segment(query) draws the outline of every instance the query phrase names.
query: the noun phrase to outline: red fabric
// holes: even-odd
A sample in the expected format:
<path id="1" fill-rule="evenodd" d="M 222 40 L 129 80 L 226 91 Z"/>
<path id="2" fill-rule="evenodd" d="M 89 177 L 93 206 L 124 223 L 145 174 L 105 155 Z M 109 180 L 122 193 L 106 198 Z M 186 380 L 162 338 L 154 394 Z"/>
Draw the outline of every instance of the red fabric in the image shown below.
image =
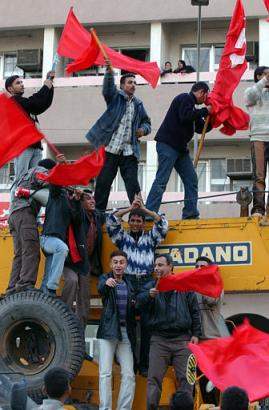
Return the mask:
<path id="1" fill-rule="evenodd" d="M 73 263 L 76 263 L 81 261 L 82 259 L 78 250 L 78 248 L 76 242 L 73 227 L 71 223 L 68 228 L 68 246 L 70 254 L 71 259 Z"/>
<path id="2" fill-rule="evenodd" d="M 247 63 L 245 58 L 246 50 L 246 43 L 245 34 L 246 20 L 242 0 L 237 0 L 230 26 L 226 38 L 226 43 L 222 55 L 215 83 L 212 91 L 209 95 L 207 103 L 212 105 L 213 111 L 211 115 L 211 125 L 216 128 L 222 125 L 221 132 L 227 135 L 233 135 L 238 130 L 244 130 L 248 129 L 249 123 L 249 116 L 241 108 L 234 106 L 232 98 L 234 92 L 239 83 L 241 78 L 247 67 Z"/>
<path id="3" fill-rule="evenodd" d="M 65 186 L 80 185 L 88 185 L 90 180 L 95 177 L 99 174 L 103 166 L 105 158 L 105 152 L 104 147 L 100 147 L 98 151 L 82 157 L 76 161 L 72 163 L 66 163 L 57 164 L 47 175 L 39 173 L 36 175 L 39 179 L 43 180 L 55 185 Z"/>
<path id="4" fill-rule="evenodd" d="M 268 13 L 269 11 L 269 0 L 264 0 L 265 8 L 266 6 Z"/>
<path id="5" fill-rule="evenodd" d="M 0 133 L 1 137 L 0 152 L 0 168 L 8 162 L 19 155 L 29 146 L 41 140 L 43 137 L 42 133 L 38 131 L 34 124 L 26 115 L 13 99 L 9 98 L 4 94 L 0 94 Z"/>
<path id="6" fill-rule="evenodd" d="M 86 49 L 84 50 L 82 54 L 71 63 L 67 65 L 66 71 L 70 74 L 70 73 L 84 70 L 92 66 L 94 63 L 98 55 L 100 50 L 98 45 L 93 35 L 90 34 L 90 42 Z"/>
<path id="7" fill-rule="evenodd" d="M 85 50 L 88 46 L 91 40 L 91 36 L 90 34 L 77 19 L 73 11 L 73 7 L 71 7 L 59 42 L 57 50 L 57 53 L 61 56 L 74 59 L 78 58 Z"/>
<path id="8" fill-rule="evenodd" d="M 107 45 L 103 44 L 103 46 L 111 62 L 111 65 L 116 68 L 122 69 L 129 72 L 135 73 L 140 75 L 147 81 L 151 84 L 154 89 L 156 87 L 160 76 L 160 70 L 156 62 L 145 62 L 135 59 L 126 56 L 108 47 Z M 95 65 L 104 65 L 105 63 L 101 50 L 95 62 Z"/>
<path id="9" fill-rule="evenodd" d="M 232 336 L 228 337 L 215 339 L 203 342 L 196 345 L 189 343 L 189 348 L 196 357 L 199 367 L 206 376 L 219 390 L 223 391 L 230 386 L 237 386 L 246 390 L 249 396 L 250 401 L 255 401 L 269 396 L 269 334 L 258 330 L 250 325 L 246 319 L 245 322 L 233 331 Z"/>
<path id="10" fill-rule="evenodd" d="M 194 269 L 184 272 L 180 273 L 172 274 L 160 279 L 158 286 L 158 290 L 162 292 L 175 290 L 180 291 L 193 291 L 210 297 L 217 298 L 221 295 L 223 288 L 223 284 L 222 279 L 220 275 L 219 269 L 217 265 L 212 265 L 208 266 Z"/>

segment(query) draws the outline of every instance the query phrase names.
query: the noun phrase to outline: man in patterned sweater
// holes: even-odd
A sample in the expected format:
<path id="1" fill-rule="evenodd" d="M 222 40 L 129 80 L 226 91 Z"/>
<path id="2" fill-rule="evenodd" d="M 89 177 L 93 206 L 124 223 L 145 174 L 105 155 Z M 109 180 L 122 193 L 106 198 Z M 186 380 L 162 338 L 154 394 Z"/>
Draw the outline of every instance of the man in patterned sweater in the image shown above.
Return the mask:
<path id="1" fill-rule="evenodd" d="M 137 196 L 131 206 L 125 209 L 112 213 L 108 214 L 106 222 L 107 231 L 112 241 L 118 248 L 126 253 L 128 262 L 126 273 L 129 281 L 131 282 L 136 294 L 151 280 L 153 271 L 155 250 L 159 243 L 164 240 L 168 230 L 168 222 L 165 217 L 147 209 Z M 140 361 L 139 366 L 141 374 L 146 376 L 148 367 L 148 363 L 150 336 L 147 326 L 147 311 L 140 311 L 141 338 L 140 351 Z M 145 232 L 145 219 L 146 215 L 150 217 L 154 220 L 154 224 L 151 230 Z M 125 230 L 122 226 L 122 217 L 129 213 L 128 223 L 129 225 L 129 230 Z"/>

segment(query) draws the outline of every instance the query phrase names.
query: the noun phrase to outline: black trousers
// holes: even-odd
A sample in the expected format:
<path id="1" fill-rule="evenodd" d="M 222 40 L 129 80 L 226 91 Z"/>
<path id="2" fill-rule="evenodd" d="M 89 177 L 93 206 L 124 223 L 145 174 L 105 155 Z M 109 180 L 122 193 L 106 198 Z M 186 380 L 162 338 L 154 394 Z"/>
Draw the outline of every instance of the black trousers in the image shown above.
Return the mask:
<path id="1" fill-rule="evenodd" d="M 95 190 L 95 194 L 96 208 L 100 211 L 105 211 L 106 209 L 112 184 L 119 168 L 120 172 L 125 184 L 125 186 L 130 203 L 132 203 L 136 194 L 140 193 L 140 186 L 138 180 L 138 162 L 137 158 L 133 155 L 129 156 L 117 155 L 106 152 L 106 160 L 103 168 L 101 172 L 97 178 Z"/>

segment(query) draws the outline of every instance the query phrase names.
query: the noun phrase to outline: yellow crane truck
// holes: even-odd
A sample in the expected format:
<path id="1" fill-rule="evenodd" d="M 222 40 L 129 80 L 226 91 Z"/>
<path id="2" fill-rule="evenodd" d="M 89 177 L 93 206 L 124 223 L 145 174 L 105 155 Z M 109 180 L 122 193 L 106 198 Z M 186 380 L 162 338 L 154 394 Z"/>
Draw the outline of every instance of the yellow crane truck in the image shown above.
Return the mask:
<path id="1" fill-rule="evenodd" d="M 0 231 L 0 292 L 4 295 L 0 301 L 0 373 L 19 373 L 24 375 L 28 385 L 29 394 L 38 401 L 42 393 L 42 380 L 45 372 L 52 366 L 63 366 L 68 369 L 74 378 L 72 385 L 72 398 L 79 403 L 88 403 L 98 406 L 98 362 L 84 360 L 85 347 L 84 339 L 76 318 L 60 300 L 36 291 L 22 292 L 4 297 L 10 273 L 13 254 L 12 240 L 9 231 L 3 227 Z M 168 235 L 157 251 L 170 254 L 173 259 L 176 272 L 192 268 L 198 255 L 207 256 L 220 266 L 225 288 L 225 297 L 223 309 L 224 317 L 236 325 L 242 322 L 244 317 L 248 317 L 251 323 L 258 328 L 269 333 L 269 310 L 268 306 L 269 276 L 269 226 L 261 226 L 258 219 L 254 217 L 207 219 L 183 221 L 170 221 Z M 91 310 L 89 316 L 89 326 L 97 327 L 101 309 L 101 302 L 96 289 L 97 278 L 91 278 Z M 176 388 L 176 382 L 172 369 L 169 369 L 163 382 L 163 392 L 160 404 L 161 408 L 167 408 L 172 394 Z M 146 379 L 137 375 L 136 392 L 133 409 L 138 410 L 146 409 Z M 103 248 L 103 267 L 108 271 L 109 256 L 113 248 L 113 245 L 104 231 Z M 115 403 L 118 392 L 120 379 L 119 368 L 115 363 L 113 381 L 113 398 Z M 43 260 L 40 265 L 39 282 L 43 272 Z M 91 338 L 87 338 L 86 342 L 91 344 Z"/>

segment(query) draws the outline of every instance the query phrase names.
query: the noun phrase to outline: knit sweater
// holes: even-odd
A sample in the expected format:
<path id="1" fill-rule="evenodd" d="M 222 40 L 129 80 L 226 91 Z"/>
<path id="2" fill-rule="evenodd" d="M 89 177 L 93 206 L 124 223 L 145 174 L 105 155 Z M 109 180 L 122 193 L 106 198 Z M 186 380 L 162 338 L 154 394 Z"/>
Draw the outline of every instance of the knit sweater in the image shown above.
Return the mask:
<path id="1" fill-rule="evenodd" d="M 106 224 L 108 234 L 115 245 L 121 250 L 126 252 L 128 264 L 126 271 L 129 274 L 151 274 L 153 271 L 155 249 L 160 242 L 165 239 L 168 229 L 168 222 L 164 216 L 161 216 L 161 220 L 155 223 L 150 231 L 143 231 L 138 240 L 136 241 L 132 235 L 126 230 L 121 227 L 121 220 L 112 213 L 107 215 Z"/>
<path id="2" fill-rule="evenodd" d="M 265 88 L 268 83 L 265 77 L 251 87 L 247 88 L 245 92 L 245 103 L 248 109 L 250 116 L 250 135 L 251 141 L 260 141 L 269 142 L 269 88 Z"/>

